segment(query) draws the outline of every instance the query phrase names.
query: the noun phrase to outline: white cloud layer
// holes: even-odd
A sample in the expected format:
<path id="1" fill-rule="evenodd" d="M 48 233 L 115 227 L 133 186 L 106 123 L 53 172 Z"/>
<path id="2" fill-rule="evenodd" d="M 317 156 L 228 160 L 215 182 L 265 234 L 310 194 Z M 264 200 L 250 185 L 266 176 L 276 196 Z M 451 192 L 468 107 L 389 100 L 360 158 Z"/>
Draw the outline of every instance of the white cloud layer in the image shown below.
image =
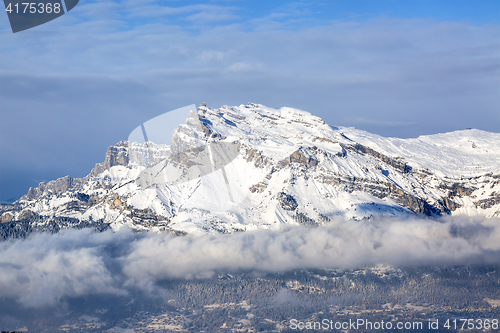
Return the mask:
<path id="1" fill-rule="evenodd" d="M 37 234 L 25 240 L 11 240 L 0 243 L 0 299 L 13 299 L 23 306 L 36 308 L 55 305 L 65 298 L 101 294 L 126 295 L 133 287 L 153 291 L 156 282 L 167 279 L 180 278 L 199 278 L 210 277 L 217 271 L 249 271 L 276 272 L 304 268 L 351 268 L 382 263 L 401 266 L 486 263 L 500 263 L 500 219 L 448 218 L 439 221 L 426 219 L 356 221 L 336 220 L 327 225 L 315 228 L 295 226 L 279 231 L 264 230 L 226 235 L 209 235 L 198 237 L 173 237 L 167 234 L 136 234 L 124 229 L 116 233 L 109 232 L 95 233 L 88 230 L 67 230 L 57 234 Z"/>

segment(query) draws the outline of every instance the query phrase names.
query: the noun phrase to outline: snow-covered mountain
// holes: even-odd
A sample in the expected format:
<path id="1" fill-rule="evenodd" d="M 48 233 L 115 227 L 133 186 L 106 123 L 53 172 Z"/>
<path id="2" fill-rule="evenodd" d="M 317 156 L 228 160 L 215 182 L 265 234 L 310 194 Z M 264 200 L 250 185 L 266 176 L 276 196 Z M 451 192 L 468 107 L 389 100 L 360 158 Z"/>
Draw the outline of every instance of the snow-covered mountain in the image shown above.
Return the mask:
<path id="1" fill-rule="evenodd" d="M 174 130 L 171 146 L 122 141 L 109 148 L 104 162 L 97 165 L 84 179 L 66 177 L 38 185 L 12 205 L 0 206 L 1 221 L 18 228 L 52 229 L 98 225 L 115 229 L 127 224 L 134 229 L 165 230 L 178 233 L 230 232 L 263 228 L 278 228 L 284 224 L 322 224 L 337 216 L 357 220 L 375 217 L 419 214 L 436 217 L 442 214 L 500 216 L 500 134 L 471 129 L 409 139 L 387 138 L 352 128 L 330 126 L 321 119 L 306 112 L 290 108 L 274 109 L 251 103 L 242 106 L 213 109 L 202 106 L 190 113 L 185 123 Z M 18 227 L 24 221 L 24 227 Z"/>

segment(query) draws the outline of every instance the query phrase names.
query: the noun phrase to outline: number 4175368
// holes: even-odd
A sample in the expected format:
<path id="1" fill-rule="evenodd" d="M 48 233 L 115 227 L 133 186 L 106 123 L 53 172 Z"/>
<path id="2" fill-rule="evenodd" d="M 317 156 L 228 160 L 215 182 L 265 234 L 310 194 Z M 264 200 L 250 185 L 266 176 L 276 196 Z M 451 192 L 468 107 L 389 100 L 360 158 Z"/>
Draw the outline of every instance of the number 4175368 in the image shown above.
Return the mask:
<path id="1" fill-rule="evenodd" d="M 444 328 L 449 329 L 460 329 L 464 330 L 471 329 L 499 329 L 499 320 L 497 319 L 454 319 L 452 320 L 448 319 L 443 326 Z"/>
<path id="2" fill-rule="evenodd" d="M 53 12 L 56 13 L 60 13 L 61 9 L 61 4 L 57 3 L 51 4 L 53 3 L 20 3 L 22 4 L 16 3 L 12 6 L 12 2 L 7 5 L 6 10 L 10 15 L 13 12 L 17 14 L 22 13 L 24 14 L 29 13 L 33 14 L 38 13 L 40 14 L 47 13 L 49 14 Z"/>

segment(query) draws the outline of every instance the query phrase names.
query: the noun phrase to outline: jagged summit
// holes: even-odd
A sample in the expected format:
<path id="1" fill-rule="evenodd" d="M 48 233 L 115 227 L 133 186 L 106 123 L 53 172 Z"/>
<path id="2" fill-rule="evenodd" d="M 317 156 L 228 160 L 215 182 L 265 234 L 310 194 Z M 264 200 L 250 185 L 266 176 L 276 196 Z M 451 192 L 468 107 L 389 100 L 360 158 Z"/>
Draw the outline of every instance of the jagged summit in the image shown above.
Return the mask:
<path id="1" fill-rule="evenodd" d="M 229 232 L 263 228 L 278 228 L 285 224 L 300 224 L 317 225 L 338 217 L 355 220 L 384 216 L 420 214 L 435 217 L 445 214 L 500 216 L 500 134 L 474 130 L 459 131 L 410 139 L 386 138 L 353 128 L 329 126 L 321 119 L 307 112 L 290 108 L 274 109 L 250 103 L 246 105 L 211 109 L 203 105 L 188 115 L 186 121 L 173 131 L 171 145 L 158 145 L 153 142 L 139 143 L 123 141 L 108 149 L 104 162 L 99 164 L 83 179 L 64 178 L 46 183 L 30 191 L 12 206 L 6 206 L 0 211 L 2 222 L 13 224 L 23 221 L 34 228 L 42 229 L 47 225 L 64 226 L 98 224 L 104 227 L 118 228 L 125 224 L 137 229 L 168 230 L 178 233 Z"/>

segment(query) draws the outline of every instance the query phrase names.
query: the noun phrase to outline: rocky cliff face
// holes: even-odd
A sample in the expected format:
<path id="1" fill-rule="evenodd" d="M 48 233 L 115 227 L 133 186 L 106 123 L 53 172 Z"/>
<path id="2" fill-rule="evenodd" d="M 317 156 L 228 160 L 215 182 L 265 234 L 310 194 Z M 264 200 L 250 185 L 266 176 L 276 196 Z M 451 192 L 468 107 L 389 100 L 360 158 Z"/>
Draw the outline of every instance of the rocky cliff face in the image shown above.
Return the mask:
<path id="1" fill-rule="evenodd" d="M 145 167 L 153 165 L 170 156 L 170 146 L 158 145 L 150 142 L 143 144 L 131 143 L 127 141 L 122 141 L 114 145 L 109 147 L 106 153 L 105 161 L 97 164 L 91 172 L 91 175 L 95 176 L 115 166 L 121 166 L 130 167 L 136 165 Z"/>
<path id="2" fill-rule="evenodd" d="M 75 179 L 68 176 L 35 187 L 13 205 L 3 205 L 0 210 L 1 228 L 25 225 L 34 230 L 57 230 L 61 227 L 96 225 L 101 229 L 107 227 L 117 228 L 125 224 L 141 230 L 164 230 L 176 233 L 195 232 L 230 232 L 260 228 L 273 228 L 285 224 L 317 225 L 339 216 L 349 219 L 368 219 L 379 216 L 395 216 L 419 214 L 435 217 L 445 214 L 500 216 L 500 134 L 471 130 L 410 139 L 385 138 L 351 128 L 331 127 L 322 120 L 304 111 L 287 108 L 277 110 L 254 104 L 213 109 L 202 106 L 174 131 L 171 146 L 159 145 L 149 142 L 141 144 L 122 141 L 108 149 L 104 162 L 99 164 L 84 179 Z"/>

